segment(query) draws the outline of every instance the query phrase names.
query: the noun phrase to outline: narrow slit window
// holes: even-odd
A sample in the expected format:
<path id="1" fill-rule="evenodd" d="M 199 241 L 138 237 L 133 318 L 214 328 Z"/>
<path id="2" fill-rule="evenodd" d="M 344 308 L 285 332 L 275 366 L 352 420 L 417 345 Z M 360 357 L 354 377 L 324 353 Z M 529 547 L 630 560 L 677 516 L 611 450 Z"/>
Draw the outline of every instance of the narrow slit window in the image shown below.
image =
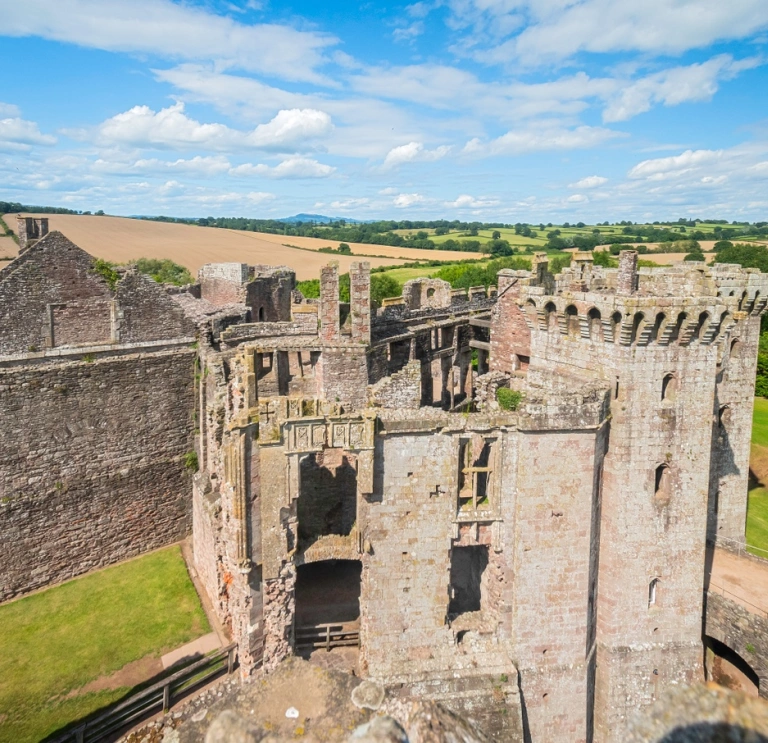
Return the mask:
<path id="1" fill-rule="evenodd" d="M 655 578 L 649 583 L 648 596 L 648 607 L 655 605 L 657 602 L 657 589 L 659 581 L 659 578 Z"/>

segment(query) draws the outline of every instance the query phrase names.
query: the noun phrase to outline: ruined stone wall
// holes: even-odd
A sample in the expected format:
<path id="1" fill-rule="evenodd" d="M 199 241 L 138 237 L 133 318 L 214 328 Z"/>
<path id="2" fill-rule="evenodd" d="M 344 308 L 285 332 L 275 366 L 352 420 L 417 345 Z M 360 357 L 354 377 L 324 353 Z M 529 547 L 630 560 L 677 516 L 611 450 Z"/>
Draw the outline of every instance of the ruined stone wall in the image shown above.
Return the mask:
<path id="1" fill-rule="evenodd" d="M 184 455 L 193 449 L 194 350 L 185 345 L 171 349 L 97 358 L 93 361 L 40 360 L 0 368 L 0 417 L 3 421 L 3 434 L 0 438 L 0 599 L 5 599 L 179 540 L 189 532 L 191 515 L 190 474 L 185 468 Z"/>
<path id="2" fill-rule="evenodd" d="M 230 304 L 245 304 L 245 290 L 244 285 L 248 278 L 248 264 L 236 263 L 218 263 L 216 264 L 207 264 L 201 267 L 198 273 L 198 281 L 200 285 L 200 294 L 201 298 L 217 306 L 224 306 Z"/>
<path id="3" fill-rule="evenodd" d="M 595 472 L 601 458 L 600 443 L 595 431 L 532 431 L 520 432 L 517 457 L 517 496 L 514 502 L 514 511 L 504 522 L 510 524 L 508 542 L 514 555 L 514 582 L 507 600 L 512 609 L 514 659 L 520 673 L 520 685 L 532 741 L 587 741 L 588 703 L 587 647 L 589 635 L 589 598 L 594 502 L 597 497 Z"/>
<path id="4" fill-rule="evenodd" d="M 193 336 L 195 332 L 194 324 L 185 315 L 181 306 L 152 279 L 136 271 L 127 271 L 117 284 L 116 290 L 117 320 L 116 337 L 122 343 L 136 343 L 163 339 Z"/>
<path id="5" fill-rule="evenodd" d="M 0 337 L 0 355 L 16 354 L 39 351 L 51 345 L 51 336 L 59 336 L 61 343 L 109 342 L 111 335 L 111 303 L 114 297 L 107 282 L 93 270 L 94 259 L 57 232 L 53 232 L 35 244 L 0 271 L 0 318 L 3 322 Z M 53 329 L 51 322 L 53 312 Z"/>
<path id="6" fill-rule="evenodd" d="M 318 395 L 330 402 L 339 402 L 347 405 L 352 409 L 358 409 L 364 407 L 367 399 L 366 387 L 368 382 L 366 348 L 362 346 L 354 346 L 342 347 L 325 347 L 314 369 L 318 380 Z"/>
<path id="7" fill-rule="evenodd" d="M 713 415 L 712 457 L 709 508 L 708 537 L 711 541 L 721 540 L 722 547 L 728 548 L 745 541 L 749 463 L 756 364 L 760 330 L 760 317 L 755 316 L 742 318 L 721 345 L 719 351 L 721 373 L 718 373 Z"/>
<path id="8" fill-rule="evenodd" d="M 369 399 L 372 406 L 396 409 L 418 409 L 421 403 L 422 391 L 421 383 L 422 379 L 421 362 L 413 361 L 394 374 L 383 378 L 369 388 Z"/>
<path id="9" fill-rule="evenodd" d="M 245 297 L 245 302 L 251 311 L 251 318 L 253 322 L 283 322 L 290 321 L 291 315 L 292 294 L 295 274 L 287 270 L 283 272 L 273 271 L 270 275 L 258 276 L 247 283 Z"/>
<path id="10" fill-rule="evenodd" d="M 498 278 L 499 297 L 491 313 L 492 327 L 490 341 L 490 370 L 509 374 L 519 368 L 527 368 L 530 355 L 530 332 L 523 310 L 518 306 L 520 274 L 528 272 L 501 271 Z"/>

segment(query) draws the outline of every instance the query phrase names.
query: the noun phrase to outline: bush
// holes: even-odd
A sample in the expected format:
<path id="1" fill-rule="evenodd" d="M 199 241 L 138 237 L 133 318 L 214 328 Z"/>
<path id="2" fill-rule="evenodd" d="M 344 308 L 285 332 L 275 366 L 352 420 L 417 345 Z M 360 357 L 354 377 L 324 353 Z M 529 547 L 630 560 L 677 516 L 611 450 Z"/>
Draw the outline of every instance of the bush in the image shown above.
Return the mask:
<path id="1" fill-rule="evenodd" d="M 183 461 L 185 469 L 195 472 L 198 470 L 199 466 L 197 453 L 194 451 L 190 451 L 185 453 L 183 457 Z"/>
<path id="2" fill-rule="evenodd" d="M 169 259 L 159 259 L 141 258 L 130 263 L 140 272 L 149 276 L 157 282 L 171 284 L 179 286 L 194 283 L 194 279 L 189 271 L 186 267 L 180 265 Z"/>
<path id="3" fill-rule="evenodd" d="M 402 291 L 402 287 L 398 281 L 393 277 L 389 275 L 381 273 L 376 273 L 371 275 L 371 300 L 379 304 L 386 298 L 401 296 Z"/>
<path id="4" fill-rule="evenodd" d="M 501 387 L 497 389 L 496 396 L 497 401 L 502 410 L 509 411 L 516 411 L 522 400 L 522 393 L 505 387 Z"/>

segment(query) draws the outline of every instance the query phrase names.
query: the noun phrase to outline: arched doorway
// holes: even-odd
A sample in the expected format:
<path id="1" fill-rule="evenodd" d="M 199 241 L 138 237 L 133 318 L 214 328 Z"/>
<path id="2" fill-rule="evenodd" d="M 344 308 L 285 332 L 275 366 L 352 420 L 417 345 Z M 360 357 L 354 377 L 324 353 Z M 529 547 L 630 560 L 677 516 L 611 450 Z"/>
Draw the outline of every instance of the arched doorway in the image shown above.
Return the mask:
<path id="1" fill-rule="evenodd" d="M 749 663 L 741 656 L 723 643 L 709 636 L 705 636 L 706 656 L 705 662 L 707 678 L 727 688 L 740 691 L 750 696 L 758 697 L 759 693 L 759 677 Z"/>

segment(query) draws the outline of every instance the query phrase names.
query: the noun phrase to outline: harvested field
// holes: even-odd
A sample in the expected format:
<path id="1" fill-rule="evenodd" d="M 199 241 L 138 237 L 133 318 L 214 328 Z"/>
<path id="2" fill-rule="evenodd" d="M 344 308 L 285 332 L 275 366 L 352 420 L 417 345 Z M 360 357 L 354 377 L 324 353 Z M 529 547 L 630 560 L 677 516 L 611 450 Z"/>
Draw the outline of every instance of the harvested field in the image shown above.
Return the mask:
<path id="1" fill-rule="evenodd" d="M 122 263 L 142 257 L 168 258 L 186 267 L 195 275 L 202 264 L 214 262 L 242 262 L 252 264 L 286 265 L 295 270 L 299 280 L 317 278 L 321 267 L 331 260 L 338 260 L 341 272 L 346 272 L 355 257 L 323 254 L 315 252 L 322 247 L 338 247 L 338 243 L 326 240 L 275 235 L 124 218 L 49 214 L 49 230 L 59 230 L 76 244 L 93 255 L 106 260 Z M 477 257 L 473 254 L 448 251 L 436 251 L 369 245 L 350 244 L 353 254 L 390 256 L 386 258 L 365 258 L 373 267 L 400 264 L 412 260 L 451 260 Z M 16 214 L 11 214 L 4 219 L 11 229 L 16 229 Z M 8 238 L 8 242 L 15 256 L 17 246 Z M 289 243 L 304 249 L 287 248 L 282 243 Z"/>

